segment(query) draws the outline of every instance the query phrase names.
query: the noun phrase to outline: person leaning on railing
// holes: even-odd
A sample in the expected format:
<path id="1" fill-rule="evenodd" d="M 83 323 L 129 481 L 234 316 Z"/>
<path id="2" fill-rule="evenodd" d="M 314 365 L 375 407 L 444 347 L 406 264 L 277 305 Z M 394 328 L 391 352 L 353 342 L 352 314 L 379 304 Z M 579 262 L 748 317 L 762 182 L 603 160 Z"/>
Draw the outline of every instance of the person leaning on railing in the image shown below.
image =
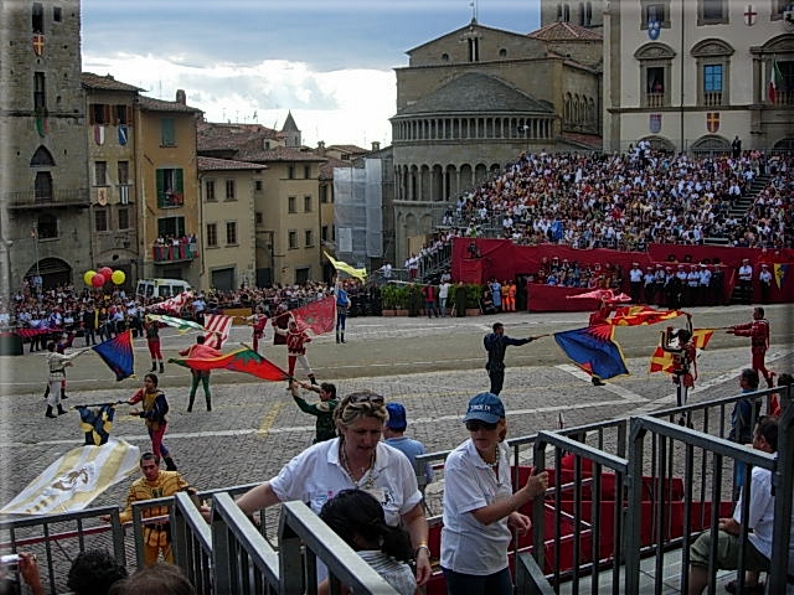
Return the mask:
<path id="1" fill-rule="evenodd" d="M 334 417 L 339 436 L 313 445 L 299 454 L 283 467 L 277 476 L 250 490 L 237 501 L 240 508 L 249 515 L 257 511 L 281 502 L 297 500 L 303 501 L 318 515 L 325 502 L 344 489 L 363 489 L 376 497 L 383 507 L 387 524 L 393 526 L 402 525 L 409 533 L 416 563 L 416 579 L 419 586 L 427 583 L 431 576 L 430 553 L 428 546 L 428 527 L 422 506 L 422 495 L 418 487 L 416 475 L 407 457 L 401 452 L 381 442 L 382 427 L 388 416 L 383 396 L 367 391 L 348 394 L 335 410 Z M 318 573 L 320 579 L 325 577 Z"/>

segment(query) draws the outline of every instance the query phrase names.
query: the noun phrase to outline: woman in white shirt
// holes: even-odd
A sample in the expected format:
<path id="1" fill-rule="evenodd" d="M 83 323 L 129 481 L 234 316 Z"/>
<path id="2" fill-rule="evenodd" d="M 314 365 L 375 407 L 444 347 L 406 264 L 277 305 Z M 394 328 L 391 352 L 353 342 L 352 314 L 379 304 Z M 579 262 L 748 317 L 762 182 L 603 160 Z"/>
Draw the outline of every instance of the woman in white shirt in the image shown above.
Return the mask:
<path id="1" fill-rule="evenodd" d="M 504 442 L 507 429 L 504 406 L 498 396 L 490 393 L 481 393 L 470 400 L 464 421 L 471 437 L 451 452 L 446 461 L 444 470 L 443 525 L 441 539 L 441 566 L 445 577 L 448 595 L 511 595 L 513 591 L 507 556 L 508 547 L 512 538 L 511 527 L 523 534 L 531 528 L 530 518 L 516 511 L 535 497 L 543 494 L 548 486 L 548 475 L 545 471 L 529 478 L 524 486 L 513 493 L 510 468 L 510 450 Z"/>

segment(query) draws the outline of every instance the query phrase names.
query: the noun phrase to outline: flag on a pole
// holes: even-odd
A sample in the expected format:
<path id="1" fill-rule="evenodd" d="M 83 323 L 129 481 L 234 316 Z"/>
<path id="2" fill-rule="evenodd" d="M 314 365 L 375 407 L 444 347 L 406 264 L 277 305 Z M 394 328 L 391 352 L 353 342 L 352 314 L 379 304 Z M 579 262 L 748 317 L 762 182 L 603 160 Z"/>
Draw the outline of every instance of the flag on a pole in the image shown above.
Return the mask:
<path id="1" fill-rule="evenodd" d="M 603 324 L 553 334 L 554 339 L 566 356 L 570 359 L 582 370 L 601 379 L 607 379 L 629 374 L 620 346 L 614 341 L 614 326 Z"/>
<path id="2" fill-rule="evenodd" d="M 675 318 L 684 314 L 683 310 L 659 310 L 649 306 L 637 305 L 618 308 L 611 318 L 606 320 L 607 324 L 618 326 L 627 326 L 650 325 Z"/>
<path id="3" fill-rule="evenodd" d="M 55 461 L 10 502 L 0 510 L 0 514 L 23 514 L 34 515 L 54 513 L 66 513 L 82 510 L 109 487 L 124 479 L 138 469 L 140 453 L 139 448 L 124 441 L 114 439 L 100 446 L 82 446 L 68 452 Z"/>
<path id="4" fill-rule="evenodd" d="M 81 428 L 85 436 L 85 445 L 101 445 L 107 443 L 112 427 L 117 403 L 107 403 L 96 406 L 79 405 L 75 407 L 80 415 L 81 421 Z"/>
<path id="5" fill-rule="evenodd" d="M 291 311 L 292 314 L 299 326 L 310 330 L 317 335 L 323 334 L 334 330 L 336 321 L 335 308 L 336 305 L 334 296 L 329 296 L 319 300 L 313 301 L 306 305 Z"/>
<path id="6" fill-rule="evenodd" d="M 782 83 L 782 74 L 775 58 L 773 60 L 770 71 L 770 75 L 768 89 L 768 98 L 770 103 L 776 103 L 777 95 Z"/>
<path id="7" fill-rule="evenodd" d="M 191 330 L 195 330 L 201 332 L 205 331 L 205 327 L 198 323 L 180 318 L 165 315 L 151 314 L 147 314 L 146 317 L 149 321 L 158 322 L 176 329 L 181 335 Z"/>
<path id="8" fill-rule="evenodd" d="M 91 347 L 111 369 L 115 373 L 117 382 L 134 375 L 134 353 L 132 347 L 132 330 L 130 329 L 98 345 Z"/>
<path id="9" fill-rule="evenodd" d="M 218 357 L 210 358 L 170 358 L 169 362 L 194 370 L 205 371 L 220 369 L 247 373 L 265 380 L 277 381 L 288 380 L 290 377 L 288 373 L 256 352 L 245 347 Z"/>
<path id="10" fill-rule="evenodd" d="M 219 314 L 206 314 L 204 317 L 204 330 L 208 332 L 205 336 L 205 345 L 212 347 L 220 350 L 223 344 L 229 336 L 229 331 L 232 325 L 233 317 Z"/>
<path id="11" fill-rule="evenodd" d="M 674 369 L 673 362 L 673 354 L 664 350 L 659 344 L 651 356 L 649 367 L 649 373 L 655 373 L 660 372 L 673 373 Z M 716 329 L 706 328 L 704 329 L 694 329 L 692 339 L 696 348 L 701 350 L 706 348 Z"/>
<path id="12" fill-rule="evenodd" d="M 188 299 L 193 297 L 192 291 L 185 291 L 167 300 L 151 305 L 150 308 L 161 309 L 176 314 L 180 314 L 182 307 L 187 303 Z"/>
<path id="13" fill-rule="evenodd" d="M 346 273 L 352 277 L 359 279 L 363 282 L 366 282 L 367 273 L 365 268 L 358 269 L 342 261 L 337 260 L 332 257 L 326 252 L 323 253 L 337 271 L 341 271 Z"/>

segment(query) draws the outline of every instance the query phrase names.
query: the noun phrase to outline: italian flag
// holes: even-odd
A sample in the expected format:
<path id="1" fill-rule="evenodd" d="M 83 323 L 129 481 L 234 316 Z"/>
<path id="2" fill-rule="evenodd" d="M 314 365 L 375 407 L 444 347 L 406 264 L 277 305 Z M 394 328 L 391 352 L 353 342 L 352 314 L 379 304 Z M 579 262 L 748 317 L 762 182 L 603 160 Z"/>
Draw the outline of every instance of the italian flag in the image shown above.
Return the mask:
<path id="1" fill-rule="evenodd" d="M 773 60 L 770 75 L 768 89 L 768 97 L 770 103 L 775 103 L 777 91 L 780 87 L 782 82 L 782 74 L 779 68 L 776 60 Z"/>

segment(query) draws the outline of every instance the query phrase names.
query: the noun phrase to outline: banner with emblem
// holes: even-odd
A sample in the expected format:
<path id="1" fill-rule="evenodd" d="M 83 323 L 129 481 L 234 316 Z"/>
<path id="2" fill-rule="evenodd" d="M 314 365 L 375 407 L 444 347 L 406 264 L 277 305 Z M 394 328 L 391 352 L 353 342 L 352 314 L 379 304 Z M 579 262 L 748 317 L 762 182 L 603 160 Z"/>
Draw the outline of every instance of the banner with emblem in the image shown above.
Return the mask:
<path id="1" fill-rule="evenodd" d="M 753 5 L 747 5 L 746 9 L 744 13 L 744 18 L 746 25 L 751 26 L 755 25 L 757 14 L 758 14 L 754 9 Z"/>
<path id="2" fill-rule="evenodd" d="M 97 124 L 94 127 L 94 140 L 97 145 L 103 145 L 105 141 L 105 126 Z"/>
<path id="3" fill-rule="evenodd" d="M 39 33 L 33 34 L 32 42 L 34 54 L 38 57 L 40 57 L 43 55 L 44 45 L 44 35 Z"/>
<path id="4" fill-rule="evenodd" d="M 713 134 L 719 130 L 720 124 L 720 112 L 707 112 L 706 117 L 706 126 L 708 131 Z"/>
<path id="5" fill-rule="evenodd" d="M 784 263 L 773 263 L 773 277 L 775 281 L 779 290 L 783 287 L 788 270 L 790 264 Z"/>
<path id="6" fill-rule="evenodd" d="M 128 129 L 126 125 L 118 125 L 118 142 L 120 146 L 125 146 L 128 142 Z"/>
<path id="7" fill-rule="evenodd" d="M 649 129 L 651 133 L 656 134 L 660 132 L 662 125 L 662 116 L 661 112 L 656 114 L 649 114 Z"/>
<path id="8" fill-rule="evenodd" d="M 658 20 L 652 19 L 654 20 L 649 20 L 648 25 L 648 36 L 653 42 L 659 38 L 661 31 L 661 24 Z"/>

